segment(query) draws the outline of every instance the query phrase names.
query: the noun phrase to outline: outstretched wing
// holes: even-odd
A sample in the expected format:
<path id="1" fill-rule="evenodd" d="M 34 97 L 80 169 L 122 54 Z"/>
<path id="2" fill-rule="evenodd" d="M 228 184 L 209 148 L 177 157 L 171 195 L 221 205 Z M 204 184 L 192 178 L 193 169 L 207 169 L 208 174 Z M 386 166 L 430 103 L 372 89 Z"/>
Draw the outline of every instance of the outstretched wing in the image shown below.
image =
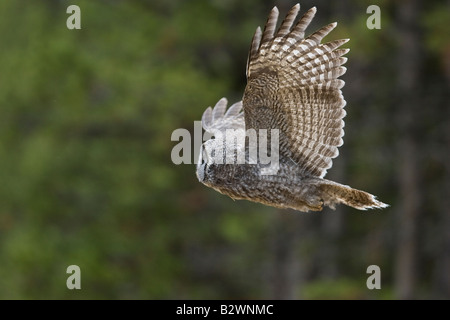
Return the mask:
<path id="1" fill-rule="evenodd" d="M 225 112 L 227 105 L 227 99 L 222 97 L 217 103 L 214 108 L 208 107 L 204 112 L 202 116 L 202 126 L 204 130 L 212 134 L 216 131 L 224 132 L 228 129 L 245 129 L 244 114 L 242 111 L 242 100 L 230 106 L 226 112 Z"/>
<path id="2" fill-rule="evenodd" d="M 344 81 L 337 78 L 346 72 L 346 68 L 342 66 L 348 58 L 342 57 L 349 49 L 337 49 L 349 39 L 337 40 L 321 44 L 322 39 L 335 28 L 336 23 L 327 25 L 305 38 L 305 30 L 317 12 L 315 7 L 307 11 L 298 22 L 294 25 L 300 7 L 298 3 L 289 12 L 275 34 L 278 17 L 278 10 L 275 6 L 270 13 L 263 32 L 258 27 L 252 41 L 247 62 L 247 85 L 243 100 L 246 127 L 256 129 L 280 129 L 280 154 L 291 158 L 312 175 L 323 177 L 332 165 L 332 158 L 338 157 L 338 147 L 343 144 L 344 111 L 345 101 L 340 90 L 344 85 Z"/>

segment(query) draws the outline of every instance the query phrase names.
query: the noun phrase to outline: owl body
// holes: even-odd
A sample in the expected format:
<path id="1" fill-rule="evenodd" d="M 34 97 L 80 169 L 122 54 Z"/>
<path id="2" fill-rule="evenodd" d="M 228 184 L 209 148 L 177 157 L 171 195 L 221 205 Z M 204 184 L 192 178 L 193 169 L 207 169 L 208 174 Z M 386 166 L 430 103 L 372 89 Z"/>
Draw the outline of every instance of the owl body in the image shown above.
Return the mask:
<path id="1" fill-rule="evenodd" d="M 216 164 L 208 165 L 204 177 L 200 182 L 236 200 L 244 199 L 280 208 L 290 208 L 301 211 L 317 210 L 321 210 L 323 202 L 317 194 L 317 178 L 305 175 L 298 166 L 289 164 L 284 161 L 278 165 L 280 166 L 276 175 L 267 175 L 261 174 L 262 165 L 258 164 Z"/>
<path id="2" fill-rule="evenodd" d="M 200 182 L 234 199 L 244 199 L 279 208 L 290 208 L 300 211 L 320 211 L 324 205 L 334 208 L 336 204 L 342 203 L 361 210 L 387 207 L 371 194 L 325 179 L 326 172 L 332 165 L 332 159 L 338 156 L 338 147 L 343 144 L 345 103 L 341 90 L 345 82 L 338 78 L 347 71 L 343 65 L 347 60 L 344 56 L 349 50 L 338 48 L 349 39 L 336 40 L 321 44 L 322 39 L 336 27 L 336 23 L 327 25 L 305 38 L 305 31 L 317 11 L 312 7 L 294 24 L 300 7 L 297 3 L 289 12 L 277 31 L 278 9 L 273 7 L 263 31 L 258 27 L 252 40 L 247 63 L 247 83 L 242 100 L 227 109 L 227 100 L 223 97 L 213 109 L 208 107 L 202 117 L 202 127 L 214 137 L 203 143 L 197 166 L 197 176 Z M 257 146 L 248 139 L 247 133 L 252 130 L 258 133 L 266 133 L 266 140 L 259 138 Z M 276 165 L 262 161 L 260 150 L 270 150 L 270 157 L 276 160 Z M 227 133 L 234 130 L 237 140 L 226 140 Z"/>
<path id="3" fill-rule="evenodd" d="M 277 174 L 263 174 L 262 170 L 268 165 L 254 164 L 208 164 L 202 161 L 198 163 L 197 175 L 200 182 L 235 200 L 248 200 L 275 207 L 286 209 L 288 208 L 303 212 L 312 211 L 321 211 L 324 205 L 334 208 L 336 204 L 344 203 L 358 209 L 364 210 L 371 206 L 382 204 L 373 195 L 329 180 L 312 176 L 291 160 L 283 158 L 280 162 Z"/>

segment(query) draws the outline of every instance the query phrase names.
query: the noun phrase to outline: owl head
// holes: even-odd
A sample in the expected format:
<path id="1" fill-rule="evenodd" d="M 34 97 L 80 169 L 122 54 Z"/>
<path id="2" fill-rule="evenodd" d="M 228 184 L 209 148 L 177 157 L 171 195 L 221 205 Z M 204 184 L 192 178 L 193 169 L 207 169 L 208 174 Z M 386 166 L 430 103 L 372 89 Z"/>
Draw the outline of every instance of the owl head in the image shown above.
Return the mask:
<path id="1" fill-rule="evenodd" d="M 203 143 L 200 149 L 199 156 L 197 164 L 197 169 L 196 173 L 198 178 L 200 182 L 205 182 L 210 174 L 209 170 L 211 165 L 215 163 L 221 163 L 218 160 L 220 153 L 224 153 L 223 151 L 224 147 L 223 143 L 217 139 L 210 139 Z"/>

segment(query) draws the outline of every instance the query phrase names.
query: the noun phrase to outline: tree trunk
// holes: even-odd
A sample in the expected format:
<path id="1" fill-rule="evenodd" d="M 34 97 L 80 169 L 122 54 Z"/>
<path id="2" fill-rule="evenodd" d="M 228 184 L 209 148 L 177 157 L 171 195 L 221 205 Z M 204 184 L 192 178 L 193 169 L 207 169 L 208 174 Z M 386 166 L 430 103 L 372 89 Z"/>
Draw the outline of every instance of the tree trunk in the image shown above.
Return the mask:
<path id="1" fill-rule="evenodd" d="M 448 147 L 450 144 L 450 125 L 447 121 L 442 124 L 443 129 L 442 131 L 445 136 L 444 140 L 447 147 L 444 152 L 443 158 L 445 169 L 445 173 L 443 177 L 441 197 L 442 197 L 441 209 L 439 215 L 439 219 L 440 225 L 438 230 L 441 237 L 439 240 L 440 247 L 437 253 L 434 279 L 435 283 L 435 291 L 434 298 L 443 299 L 450 299 L 450 153 Z M 450 112 L 448 109 L 447 112 L 446 119 L 450 119 Z M 447 78 L 450 79 L 450 70 L 447 68 Z"/>
<path id="2" fill-rule="evenodd" d="M 397 64 L 398 68 L 398 81 L 397 85 L 399 97 L 397 106 L 398 110 L 397 120 L 400 132 L 400 137 L 398 143 L 398 165 L 400 201 L 398 208 L 398 214 L 397 229 L 398 233 L 395 278 L 395 286 L 397 297 L 401 299 L 410 299 L 415 297 L 416 275 L 417 235 L 417 223 L 421 198 L 418 182 L 419 178 L 419 168 L 418 161 L 419 153 L 416 140 L 414 138 L 414 126 L 417 120 L 419 89 L 418 81 L 419 77 L 420 49 L 420 42 L 418 29 L 419 17 L 418 0 L 404 0 L 397 2 L 398 28 L 398 39 L 399 43 Z"/>
<path id="3" fill-rule="evenodd" d="M 334 280 L 339 278 L 340 272 L 339 262 L 340 248 L 339 240 L 341 238 L 344 225 L 343 205 L 338 205 L 335 210 L 325 208 L 321 214 L 320 236 L 315 239 L 322 244 L 319 253 L 319 271 L 322 278 L 330 279 Z M 330 174 L 330 179 L 337 182 L 346 183 L 344 169 L 345 158 L 342 154 L 338 159 L 334 161 L 333 166 L 332 174 Z"/>
<path id="4" fill-rule="evenodd" d="M 279 210 L 275 212 L 272 248 L 272 255 L 273 259 L 271 273 L 272 298 L 286 300 L 296 299 L 300 297 L 298 290 L 301 286 L 302 281 L 300 260 L 299 254 L 299 242 L 302 226 L 308 218 L 308 214 L 304 214 L 289 210 Z"/>

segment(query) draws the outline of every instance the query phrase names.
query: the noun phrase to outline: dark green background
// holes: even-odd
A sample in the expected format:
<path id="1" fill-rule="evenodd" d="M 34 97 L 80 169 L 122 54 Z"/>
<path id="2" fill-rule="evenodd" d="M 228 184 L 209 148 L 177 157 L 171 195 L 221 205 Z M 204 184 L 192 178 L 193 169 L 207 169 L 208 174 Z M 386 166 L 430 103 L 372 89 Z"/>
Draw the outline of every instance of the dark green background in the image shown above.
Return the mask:
<path id="1" fill-rule="evenodd" d="M 335 20 L 339 26 L 326 39 L 351 38 L 343 92 L 347 102 L 345 143 L 327 177 L 374 194 L 392 207 L 384 210 L 364 212 L 345 207 L 313 214 L 278 210 L 258 204 L 232 200 L 198 183 L 194 165 L 174 165 L 171 161 L 171 133 L 177 128 L 193 129 L 194 120 L 200 120 L 203 110 L 225 96 L 233 103 L 240 100 L 245 86 L 245 65 L 250 41 L 256 26 L 263 25 L 272 6 L 277 4 L 283 17 L 295 2 L 246 0 L 179 1 L 22 1 L 2 0 L 0 10 L 0 299 L 257 299 L 309 299 L 326 298 L 345 299 L 450 298 L 450 204 L 449 109 L 450 51 L 449 34 L 450 6 L 448 1 L 302 1 L 301 13 L 315 4 L 319 10 L 307 33 Z M 81 267 L 81 290 L 66 289 L 66 268 L 73 263 Z M 366 268 L 373 264 L 381 266 L 381 290 L 366 289 Z M 378 3 L 382 18 L 380 31 L 366 29 L 367 6 Z M 81 30 L 66 29 L 67 7 L 72 3 L 81 7 Z"/>

